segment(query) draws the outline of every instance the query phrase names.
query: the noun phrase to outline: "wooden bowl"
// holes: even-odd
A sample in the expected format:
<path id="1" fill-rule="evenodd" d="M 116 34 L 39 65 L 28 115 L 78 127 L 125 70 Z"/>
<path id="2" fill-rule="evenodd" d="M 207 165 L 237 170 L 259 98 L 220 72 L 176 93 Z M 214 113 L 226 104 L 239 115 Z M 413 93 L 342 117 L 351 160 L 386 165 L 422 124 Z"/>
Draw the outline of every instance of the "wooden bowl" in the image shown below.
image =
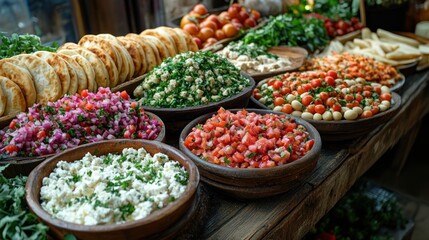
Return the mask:
<path id="1" fill-rule="evenodd" d="M 291 65 L 283 68 L 278 69 L 264 73 L 254 73 L 248 74 L 257 82 L 267 78 L 282 74 L 299 69 L 301 67 L 308 55 L 308 51 L 304 48 L 300 47 L 280 46 L 269 48 L 268 52 L 269 52 L 282 58 L 286 58 L 291 61 Z"/>
<path id="2" fill-rule="evenodd" d="M 5 165 L 10 164 L 3 172 L 4 176 L 9 177 L 14 177 L 20 175 L 28 176 L 33 169 L 42 162 L 47 159 L 55 155 L 56 154 L 49 154 L 49 155 L 30 157 L 9 157 L 4 159 L 0 159 L 0 165 Z M 153 140 L 156 141 L 165 142 L 166 136 L 166 130 L 165 125 L 161 119 L 156 115 L 150 112 L 144 111 L 150 119 L 155 118 L 160 123 L 162 127 L 161 131 L 158 136 Z"/>
<path id="3" fill-rule="evenodd" d="M 163 143 L 157 141 L 139 140 L 108 140 L 82 145 L 76 148 L 67 150 L 48 159 L 36 167 L 29 175 L 26 185 L 26 200 L 31 211 L 43 222 L 48 225 L 50 229 L 58 239 L 62 239 L 65 234 L 72 234 L 79 239 L 101 239 L 105 240 L 136 239 L 141 239 L 167 231 L 171 227 L 184 216 L 194 201 L 199 181 L 199 173 L 197 168 L 193 162 L 185 155 L 175 148 Z M 40 204 L 40 192 L 43 178 L 48 176 L 56 166 L 60 160 L 71 162 L 81 159 L 88 152 L 92 153 L 98 156 L 121 151 L 125 148 L 140 148 L 144 147 L 148 153 L 152 155 L 159 152 L 166 154 L 171 159 L 178 162 L 185 167 L 189 175 L 188 185 L 183 195 L 174 202 L 142 219 L 119 224 L 97 225 L 82 225 L 64 221 L 53 217 L 42 208 Z"/>
<path id="4" fill-rule="evenodd" d="M 210 103 L 206 105 L 195 106 L 191 107 L 179 108 L 159 108 L 148 106 L 142 106 L 146 110 L 154 113 L 158 116 L 165 122 L 166 128 L 168 132 L 179 133 L 189 122 L 197 117 L 207 113 L 217 111 L 219 107 L 230 108 L 239 108 L 246 107 L 249 101 L 252 91 L 255 86 L 255 82 L 253 78 L 246 74 L 242 72 L 242 75 L 250 80 L 250 85 L 242 90 L 241 92 L 231 97 L 222 100 L 217 102 Z"/>
<path id="5" fill-rule="evenodd" d="M 384 112 L 381 112 L 369 118 L 365 118 L 354 120 L 325 121 L 323 120 L 319 121 L 306 119 L 306 121 L 313 125 L 317 129 L 321 136 L 323 141 L 339 141 L 350 140 L 355 139 L 368 133 L 387 122 L 390 119 L 397 113 L 401 104 L 401 96 L 395 92 L 391 92 L 393 102 L 388 110 Z M 251 99 L 252 104 L 260 108 L 265 109 L 270 109 L 258 101 L 252 96 Z"/>
<path id="6" fill-rule="evenodd" d="M 191 132 L 193 127 L 200 123 L 203 123 L 212 116 L 216 112 L 212 112 L 201 116 L 190 122 L 183 130 L 180 135 L 179 144 L 180 149 L 197 165 L 203 182 L 219 190 L 228 195 L 241 199 L 250 199 L 261 198 L 275 195 L 285 193 L 310 174 L 314 169 L 320 156 L 322 143 L 319 132 L 310 124 L 304 120 L 299 118 L 294 118 L 298 124 L 305 126 L 311 137 L 315 142 L 312 149 L 303 157 L 290 163 L 270 168 L 232 168 L 210 163 L 194 155 L 184 144 L 186 136 Z M 280 115 L 287 115 L 287 114 L 276 112 L 270 110 L 254 109 L 248 108 L 247 111 L 262 114 L 274 113 Z M 242 109 L 230 109 L 231 112 L 236 112 Z"/>

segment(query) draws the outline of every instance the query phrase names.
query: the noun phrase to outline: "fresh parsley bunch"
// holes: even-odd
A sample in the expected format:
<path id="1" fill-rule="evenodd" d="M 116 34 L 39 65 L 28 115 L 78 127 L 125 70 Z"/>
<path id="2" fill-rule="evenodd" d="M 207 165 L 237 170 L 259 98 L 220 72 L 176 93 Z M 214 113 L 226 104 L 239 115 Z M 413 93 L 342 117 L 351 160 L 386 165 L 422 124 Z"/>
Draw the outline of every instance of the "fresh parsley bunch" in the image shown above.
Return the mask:
<path id="1" fill-rule="evenodd" d="M 19 54 L 26 53 L 33 53 L 37 51 L 41 51 L 41 50 L 53 52 L 57 51 L 59 46 L 57 42 L 52 43 L 51 46 L 46 46 L 41 43 L 41 39 L 36 35 L 29 34 L 25 34 L 19 35 L 21 34 L 14 33 L 9 37 L 4 33 L 0 32 L 0 59 L 8 58 Z"/>
<path id="2" fill-rule="evenodd" d="M 2 173 L 9 165 L 4 166 L 0 166 L 0 239 L 9 240 L 19 240 L 23 239 L 34 240 L 41 240 L 47 238 L 48 227 L 38 221 L 36 216 L 32 213 L 30 211 L 24 198 L 25 194 L 25 186 L 27 178 L 26 176 L 19 176 L 12 178 L 5 178 Z"/>

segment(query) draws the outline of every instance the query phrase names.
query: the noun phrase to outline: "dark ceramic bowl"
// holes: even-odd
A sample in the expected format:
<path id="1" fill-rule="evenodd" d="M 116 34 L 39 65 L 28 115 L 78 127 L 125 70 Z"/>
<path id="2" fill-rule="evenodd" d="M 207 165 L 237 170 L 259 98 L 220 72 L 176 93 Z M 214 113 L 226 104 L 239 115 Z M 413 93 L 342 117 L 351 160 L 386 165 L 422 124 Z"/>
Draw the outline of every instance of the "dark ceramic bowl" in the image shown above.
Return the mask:
<path id="1" fill-rule="evenodd" d="M 232 168 L 210 163 L 193 154 L 184 144 L 185 138 L 197 124 L 203 123 L 212 116 L 216 112 L 212 112 L 199 117 L 194 120 L 187 125 L 180 134 L 179 147 L 197 166 L 201 175 L 201 180 L 211 186 L 231 196 L 242 199 L 249 199 L 267 197 L 287 192 L 299 182 L 311 174 L 316 165 L 320 155 L 322 143 L 318 131 L 310 124 L 304 120 L 299 118 L 294 118 L 296 123 L 303 125 L 310 134 L 311 138 L 316 140 L 311 150 L 303 157 L 290 163 L 270 168 Z M 255 109 L 246 109 L 247 111 L 262 114 L 267 114 L 271 113 L 281 115 L 285 114 L 269 110 Z M 231 109 L 232 113 L 242 109 Z"/>

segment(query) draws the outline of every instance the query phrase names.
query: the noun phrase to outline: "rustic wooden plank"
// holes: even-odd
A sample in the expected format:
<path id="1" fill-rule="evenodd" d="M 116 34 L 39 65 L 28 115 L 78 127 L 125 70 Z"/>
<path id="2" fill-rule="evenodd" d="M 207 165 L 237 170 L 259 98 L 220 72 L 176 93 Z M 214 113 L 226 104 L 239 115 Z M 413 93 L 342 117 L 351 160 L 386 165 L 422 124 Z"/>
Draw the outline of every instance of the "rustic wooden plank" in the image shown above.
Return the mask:
<path id="1" fill-rule="evenodd" d="M 204 234 L 203 239 L 257 239 L 262 237 L 280 221 L 282 217 L 287 215 L 289 211 L 295 207 L 299 202 L 312 188 L 312 187 L 307 184 L 303 183 L 287 193 L 272 197 L 248 201 L 247 205 L 235 214 L 233 218 L 223 224 L 222 228 L 216 230 L 208 234 Z M 219 212 L 217 214 L 223 215 L 223 213 Z"/>
<path id="2" fill-rule="evenodd" d="M 257 239 L 263 237 L 301 201 L 312 190 L 313 186 L 318 184 L 344 161 L 348 155 L 346 150 L 335 145 L 335 144 L 323 146 L 319 161 L 315 171 L 297 187 L 286 193 L 278 196 L 250 201 L 244 201 L 240 204 L 248 204 L 239 211 L 236 211 L 239 206 L 240 202 L 236 200 L 224 199 L 219 199 L 223 208 L 216 212 L 205 228 L 204 234 L 204 238 L 215 239 Z M 222 221 L 222 223 L 212 224 L 217 221 Z M 227 216 L 225 217 L 224 211 L 227 212 Z M 233 217 L 231 219 L 231 213 L 234 213 Z M 231 203 L 237 203 L 237 206 Z M 220 228 L 218 227 L 224 225 Z"/>

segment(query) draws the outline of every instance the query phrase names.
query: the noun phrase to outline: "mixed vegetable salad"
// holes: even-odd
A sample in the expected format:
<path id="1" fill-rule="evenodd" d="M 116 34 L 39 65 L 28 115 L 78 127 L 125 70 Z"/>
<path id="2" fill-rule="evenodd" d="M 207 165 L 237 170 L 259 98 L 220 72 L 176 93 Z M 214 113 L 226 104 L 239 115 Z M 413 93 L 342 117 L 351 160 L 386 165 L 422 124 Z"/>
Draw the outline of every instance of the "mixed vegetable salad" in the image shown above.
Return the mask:
<path id="1" fill-rule="evenodd" d="M 292 72 L 272 78 L 260 83 L 253 91 L 253 97 L 262 104 L 275 111 L 279 111 L 306 119 L 331 121 L 332 120 L 354 120 L 360 118 L 368 118 L 381 112 L 385 111 L 391 107 L 392 95 L 389 88 L 378 83 L 371 82 L 359 77 L 354 79 L 340 79 L 336 71 L 330 70 L 327 72 L 320 71 L 304 72 Z"/>
<path id="2" fill-rule="evenodd" d="M 182 108 L 208 104 L 214 102 L 218 102 L 222 100 L 235 95 L 242 91 L 245 87 L 250 86 L 250 80 L 241 75 L 240 70 L 226 59 L 218 55 L 208 51 L 200 51 L 183 53 L 167 59 L 160 65 L 151 71 L 142 82 L 134 91 L 134 94 L 142 105 L 160 108 Z"/>
<path id="3" fill-rule="evenodd" d="M 107 88 L 100 87 L 97 93 L 92 93 L 85 89 L 79 94 L 64 97 L 54 102 L 49 102 L 44 106 L 37 103 L 26 112 L 20 113 L 10 124 L 8 128 L 0 131 L 0 151 L 5 157 L 14 156 L 41 156 L 58 152 L 81 144 L 116 138 L 134 138 L 154 140 L 161 131 L 162 126 L 156 119 L 152 119 L 145 113 L 143 108 L 124 91 L 113 93 Z"/>
<path id="4" fill-rule="evenodd" d="M 287 115 L 268 113 L 270 114 L 260 114 L 243 109 L 234 113 L 221 107 L 213 116 L 202 123 L 195 126 L 185 139 L 184 144 L 191 152 L 202 159 L 214 164 L 235 168 L 268 168 L 290 163 L 304 156 L 312 149 L 314 142 L 306 128 L 302 125 L 298 124 L 293 118 Z"/>

